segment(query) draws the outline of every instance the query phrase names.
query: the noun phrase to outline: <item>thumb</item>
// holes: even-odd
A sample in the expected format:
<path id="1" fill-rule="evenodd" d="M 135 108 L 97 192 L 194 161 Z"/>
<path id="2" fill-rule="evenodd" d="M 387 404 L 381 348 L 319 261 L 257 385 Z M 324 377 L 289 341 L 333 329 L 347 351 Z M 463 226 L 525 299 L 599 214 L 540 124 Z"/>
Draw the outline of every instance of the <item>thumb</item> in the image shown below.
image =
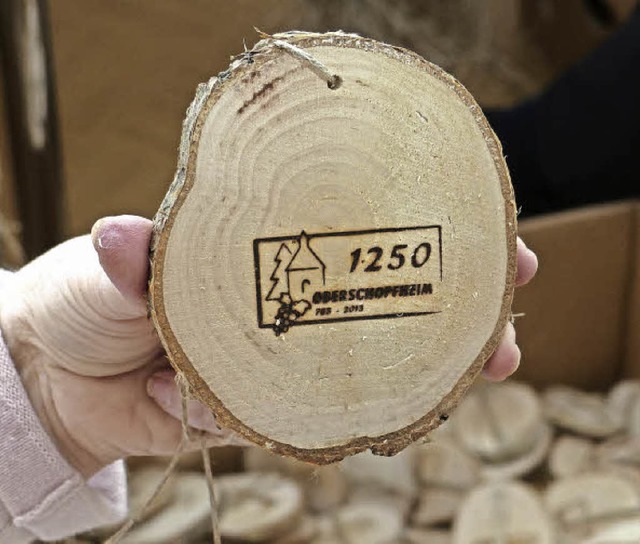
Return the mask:
<path id="1" fill-rule="evenodd" d="M 121 294 L 131 301 L 144 301 L 149 271 L 149 260 L 148 256 L 150 240 L 152 232 L 152 222 L 145 218 L 129 215 L 120 216 L 108 217 L 98 220 L 94 225 L 91 231 L 91 239 L 98 256 L 100 264 L 108 277 Z"/>

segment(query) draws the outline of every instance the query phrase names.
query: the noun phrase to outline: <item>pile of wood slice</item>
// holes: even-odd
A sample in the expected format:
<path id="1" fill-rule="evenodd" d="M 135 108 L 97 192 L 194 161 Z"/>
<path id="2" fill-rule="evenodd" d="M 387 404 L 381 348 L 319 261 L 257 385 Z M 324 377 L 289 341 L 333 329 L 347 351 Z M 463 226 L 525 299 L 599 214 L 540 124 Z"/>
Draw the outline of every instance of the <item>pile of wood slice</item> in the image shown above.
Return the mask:
<path id="1" fill-rule="evenodd" d="M 620 381 L 607 395 L 583 392 L 563 386 L 551 387 L 540 395 L 527 385 L 512 381 L 500 384 L 478 383 L 471 391 L 448 422 L 430 435 L 430 441 L 414 445 L 393 458 L 382 458 L 365 452 L 335 465 L 317 467 L 254 448 L 244 450 L 244 472 L 216 476 L 219 525 L 224 542 L 287 544 L 384 544 L 577 543 L 640 542 L 640 382 Z M 178 473 L 142 522 L 122 541 L 129 544 L 188 542 L 210 542 L 209 503 L 204 475 L 191 467 Z M 142 465 L 131 470 L 130 499 L 133 509 L 149 496 L 162 470 Z M 104 532 L 82 541 L 99 541 Z"/>

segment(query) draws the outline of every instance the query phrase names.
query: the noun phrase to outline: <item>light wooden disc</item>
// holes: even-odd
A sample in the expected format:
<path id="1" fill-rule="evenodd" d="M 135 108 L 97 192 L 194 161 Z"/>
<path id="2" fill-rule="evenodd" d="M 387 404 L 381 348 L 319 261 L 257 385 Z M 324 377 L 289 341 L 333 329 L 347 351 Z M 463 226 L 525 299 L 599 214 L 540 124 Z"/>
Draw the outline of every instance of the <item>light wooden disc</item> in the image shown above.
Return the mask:
<path id="1" fill-rule="evenodd" d="M 605 438 L 621 430 L 622 422 L 616 412 L 612 410 L 612 405 L 607 403 L 604 397 L 596 393 L 588 393 L 565 386 L 560 385 L 549 387 L 544 393 L 542 399 L 544 411 L 547 417 L 551 422 L 560 427 L 576 433 L 595 438 Z"/>
<path id="2" fill-rule="evenodd" d="M 417 494 L 417 484 L 415 476 L 415 451 L 408 449 L 392 458 L 383 458 L 377 457 L 368 452 L 364 452 L 346 459 L 339 465 L 346 478 L 352 485 L 369 486 L 410 498 Z"/>
<path id="3" fill-rule="evenodd" d="M 411 520 L 414 525 L 423 526 L 432 526 L 451 522 L 454 518 L 459 508 L 463 501 L 465 493 L 459 490 L 449 488 L 427 487 L 421 491 L 417 505 L 412 514 Z"/>
<path id="4" fill-rule="evenodd" d="M 554 479 L 561 479 L 576 475 L 589 470 L 595 468 L 597 462 L 595 445 L 588 439 L 566 435 L 557 439 L 550 452 L 549 459 L 549 470 Z"/>
<path id="5" fill-rule="evenodd" d="M 551 520 L 545 511 L 537 494 L 531 487 L 516 481 L 506 481 L 486 484 L 475 489 L 467 496 L 456 517 L 453 527 L 453 544 L 475 544 L 499 542 L 518 543 L 552 544 L 555 540 Z"/>
<path id="6" fill-rule="evenodd" d="M 174 544 L 187 538 L 195 539 L 206 534 L 210 525 L 210 508 L 209 493 L 206 478 L 201 473 L 181 473 L 176 475 L 173 493 L 170 502 L 148 519 L 133 528 L 122 540 L 122 544 Z"/>
<path id="7" fill-rule="evenodd" d="M 512 461 L 517 457 L 528 454 L 540 440 L 540 429 L 543 422 L 543 416 L 539 398 L 535 390 L 527 384 L 509 381 L 502 383 L 481 383 L 470 392 L 458 408 L 451 422 L 457 441 L 468 451 L 487 461 L 496 463 Z"/>
<path id="8" fill-rule="evenodd" d="M 368 448 L 380 454 L 394 454 L 444 421 L 497 345 L 509 314 L 515 275 L 516 235 L 515 204 L 500 146 L 471 95 L 449 75 L 411 52 L 352 35 L 291 33 L 263 40 L 253 50 L 238 57 L 227 72 L 200 86 L 185 123 L 177 176 L 155 220 L 150 291 L 151 314 L 173 365 L 185 375 L 196 395 L 213 409 L 220 422 L 270 450 L 318 463 L 329 463 Z"/>
<path id="9" fill-rule="evenodd" d="M 406 529 L 398 543 L 401 544 L 451 544 L 452 540 L 451 534 L 449 530 L 411 527 Z"/>
<path id="10" fill-rule="evenodd" d="M 345 501 L 348 494 L 348 482 L 339 464 L 319 467 L 291 458 L 272 454 L 260 448 L 244 448 L 244 469 L 248 471 L 275 472 L 294 479 L 301 487 L 305 496 L 305 503 L 310 510 L 318 512 L 329 510 Z"/>
<path id="11" fill-rule="evenodd" d="M 420 447 L 417 452 L 416 472 L 418 479 L 423 486 L 440 487 L 462 491 L 470 489 L 479 483 L 481 476 L 481 463 L 455 443 L 444 440 L 434 442 Z"/>
<path id="12" fill-rule="evenodd" d="M 337 510 L 336 515 L 338 538 L 334 542 L 347 542 L 351 544 L 385 544 L 397 541 L 403 531 L 404 521 L 404 512 L 391 497 L 371 495 L 366 497 L 355 498 Z"/>
<path id="13" fill-rule="evenodd" d="M 598 462 L 606 466 L 613 464 L 616 465 L 640 467 L 640 438 L 633 436 L 616 436 L 594 447 L 594 455 Z"/>
<path id="14" fill-rule="evenodd" d="M 568 534 L 584 534 L 585 529 L 593 529 L 598 526 L 603 527 L 610 526 L 626 519 L 639 519 L 640 505 L 640 497 L 632 482 L 619 474 L 591 472 L 555 481 L 546 490 L 544 499 L 547 509 Z"/>
<path id="15" fill-rule="evenodd" d="M 612 387 L 607 396 L 607 404 L 608 410 L 612 417 L 618 422 L 620 427 L 628 427 L 632 416 L 633 408 L 640 396 L 640 382 L 636 380 L 623 380 Z"/>
<path id="16" fill-rule="evenodd" d="M 541 423 L 539 429 L 534 432 L 535 439 L 529 450 L 515 458 L 493 463 L 485 463 L 483 466 L 482 474 L 486 480 L 495 480 L 512 479 L 522 477 L 530 473 L 544 461 L 550 449 L 553 436 L 553 432 L 550 426 L 545 423 Z"/>
<path id="17" fill-rule="evenodd" d="M 216 478 L 215 488 L 219 506 L 219 525 L 221 537 L 235 541 L 262 542 L 282 536 L 293 529 L 302 518 L 304 504 L 302 491 L 296 482 L 276 473 L 267 473 L 253 472 L 251 473 L 227 474 Z"/>

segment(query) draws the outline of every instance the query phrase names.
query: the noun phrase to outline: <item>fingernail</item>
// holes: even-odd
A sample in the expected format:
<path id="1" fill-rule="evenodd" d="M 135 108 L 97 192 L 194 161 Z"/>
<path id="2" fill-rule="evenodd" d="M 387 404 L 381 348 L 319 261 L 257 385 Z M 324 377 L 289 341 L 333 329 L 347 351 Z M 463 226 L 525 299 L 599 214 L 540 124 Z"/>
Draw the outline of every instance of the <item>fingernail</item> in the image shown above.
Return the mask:
<path id="1" fill-rule="evenodd" d="M 101 241 L 99 235 L 99 231 L 105 219 L 98 219 L 93 225 L 91 229 L 91 239 L 94 247 L 98 247 L 102 248 Z"/>
<path id="2" fill-rule="evenodd" d="M 173 396 L 176 390 L 176 385 L 172 373 L 166 372 L 160 372 L 151 376 L 147 382 L 147 393 L 153 398 L 162 406 L 166 406 L 170 405 Z"/>
<path id="3" fill-rule="evenodd" d="M 118 244 L 113 242 L 119 238 L 119 233 L 113 227 L 115 217 L 104 217 L 95 222 L 91 230 L 91 238 L 95 248 L 98 249 L 109 249 L 113 246 Z M 110 223 L 112 228 L 108 228 Z"/>
<path id="4" fill-rule="evenodd" d="M 517 345 L 516 344 L 517 354 L 517 360 L 513 370 L 512 374 L 516 372 L 519 367 L 521 362 L 522 354 L 520 347 Z"/>

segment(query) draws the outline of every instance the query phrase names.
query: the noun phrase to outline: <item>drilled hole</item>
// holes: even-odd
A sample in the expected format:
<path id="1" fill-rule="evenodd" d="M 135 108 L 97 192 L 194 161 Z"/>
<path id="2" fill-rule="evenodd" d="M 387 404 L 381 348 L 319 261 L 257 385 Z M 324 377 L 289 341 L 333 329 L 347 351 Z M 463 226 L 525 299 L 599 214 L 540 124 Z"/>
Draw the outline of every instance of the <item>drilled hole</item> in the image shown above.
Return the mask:
<path id="1" fill-rule="evenodd" d="M 338 75 L 333 75 L 330 81 L 327 82 L 329 89 L 334 90 L 338 89 L 342 84 L 343 82 L 342 78 Z"/>

